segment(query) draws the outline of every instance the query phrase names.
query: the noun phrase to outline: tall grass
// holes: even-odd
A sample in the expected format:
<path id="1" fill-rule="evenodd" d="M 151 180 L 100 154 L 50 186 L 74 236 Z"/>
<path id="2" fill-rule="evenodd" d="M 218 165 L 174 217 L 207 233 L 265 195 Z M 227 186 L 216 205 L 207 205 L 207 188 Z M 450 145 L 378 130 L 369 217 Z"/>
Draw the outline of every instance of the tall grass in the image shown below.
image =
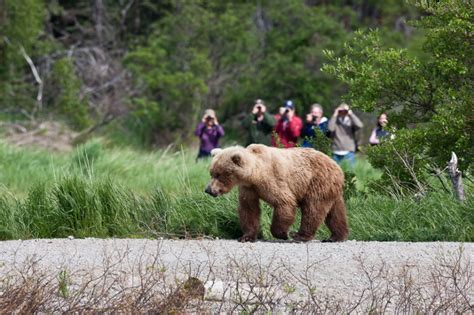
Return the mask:
<path id="1" fill-rule="evenodd" d="M 0 239 L 67 237 L 71 235 L 78 237 L 157 237 L 187 237 L 210 236 L 225 238 L 235 238 L 241 235 L 236 211 L 237 197 L 236 191 L 219 198 L 213 198 L 202 192 L 209 178 L 208 169 L 209 161 L 194 162 L 194 152 L 140 152 L 124 148 L 106 148 L 100 140 L 93 140 L 70 153 L 56 154 L 28 149 L 18 149 L 0 143 Z M 374 170 L 367 162 L 361 161 L 352 171 L 347 173 L 347 205 L 352 239 L 363 240 L 394 240 L 417 241 L 439 240 L 454 241 L 474 241 L 474 235 L 474 205 L 471 198 L 464 204 L 458 203 L 451 194 L 433 191 L 419 201 L 411 197 L 378 193 L 369 185 L 379 177 L 380 171 Z M 261 223 L 263 238 L 271 238 L 269 231 L 272 209 L 262 202 L 263 210 Z M 323 227 L 316 238 L 325 238 L 329 232 Z M 292 228 L 296 230 L 299 222 L 295 222 Z"/>

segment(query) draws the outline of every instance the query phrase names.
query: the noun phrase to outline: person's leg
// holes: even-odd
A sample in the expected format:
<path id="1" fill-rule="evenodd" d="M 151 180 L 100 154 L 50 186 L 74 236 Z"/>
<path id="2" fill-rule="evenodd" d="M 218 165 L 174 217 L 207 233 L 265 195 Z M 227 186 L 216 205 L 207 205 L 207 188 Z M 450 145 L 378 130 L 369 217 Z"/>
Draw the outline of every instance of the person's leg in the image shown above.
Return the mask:
<path id="1" fill-rule="evenodd" d="M 333 154 L 332 157 L 334 161 L 338 164 L 340 164 L 344 156 L 339 155 L 335 154 Z"/>
<path id="2" fill-rule="evenodd" d="M 349 152 L 348 154 L 344 156 L 344 160 L 345 159 L 350 163 L 348 164 L 352 167 L 350 168 L 354 168 L 355 164 L 355 153 L 353 152 Z"/>
<path id="3" fill-rule="evenodd" d="M 197 162 L 200 159 L 207 158 L 205 157 L 210 157 L 210 152 L 205 151 L 200 149 L 198 153 L 198 155 L 196 159 Z"/>

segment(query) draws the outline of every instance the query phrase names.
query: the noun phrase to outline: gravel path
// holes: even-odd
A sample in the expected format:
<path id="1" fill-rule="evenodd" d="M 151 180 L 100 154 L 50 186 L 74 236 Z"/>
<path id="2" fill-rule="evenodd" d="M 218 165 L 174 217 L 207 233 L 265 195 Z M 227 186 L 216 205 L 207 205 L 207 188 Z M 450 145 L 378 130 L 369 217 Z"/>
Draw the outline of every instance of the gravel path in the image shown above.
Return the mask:
<path id="1" fill-rule="evenodd" d="M 203 282 L 224 283 L 243 281 L 243 275 L 249 278 L 265 276 L 268 282 L 271 276 L 279 276 L 278 281 L 286 281 L 302 290 L 303 282 L 294 279 L 308 278 L 316 289 L 320 292 L 334 297 L 352 300 L 358 297 L 361 291 L 381 281 L 390 282 L 395 281 L 387 275 L 397 276 L 409 270 L 411 276 L 420 281 L 429 279 L 433 270 L 437 270 L 450 263 L 454 264 L 461 250 L 463 264 L 472 270 L 472 263 L 474 259 L 474 243 L 435 242 L 423 243 L 391 242 L 369 242 L 349 241 L 342 243 L 323 243 L 316 241 L 307 243 L 273 242 L 240 243 L 229 240 L 156 240 L 134 239 L 55 239 L 0 242 L 0 276 L 16 266 L 20 266 L 34 259 L 40 267 L 55 272 L 65 268 L 72 272 L 82 270 L 103 270 L 105 265 L 131 275 L 141 266 L 149 267 L 155 265 L 165 266 L 169 271 L 177 275 L 191 275 L 200 278 Z M 474 303 L 474 294 L 471 286 L 466 295 Z M 372 284 L 370 278 L 375 279 Z"/>

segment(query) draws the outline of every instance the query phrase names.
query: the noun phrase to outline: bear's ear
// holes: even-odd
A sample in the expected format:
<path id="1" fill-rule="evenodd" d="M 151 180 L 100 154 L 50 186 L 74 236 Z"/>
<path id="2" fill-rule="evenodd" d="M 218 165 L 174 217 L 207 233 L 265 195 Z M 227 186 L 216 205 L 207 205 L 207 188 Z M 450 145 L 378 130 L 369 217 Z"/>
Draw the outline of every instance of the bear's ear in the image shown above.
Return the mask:
<path id="1" fill-rule="evenodd" d="M 222 149 L 220 148 L 216 148 L 212 150 L 211 149 L 211 153 L 210 151 L 212 157 L 213 157 L 222 151 Z"/>
<path id="2" fill-rule="evenodd" d="M 238 154 L 234 154 L 231 158 L 232 162 L 238 166 L 242 166 L 242 159 L 241 155 L 237 153 Z"/>

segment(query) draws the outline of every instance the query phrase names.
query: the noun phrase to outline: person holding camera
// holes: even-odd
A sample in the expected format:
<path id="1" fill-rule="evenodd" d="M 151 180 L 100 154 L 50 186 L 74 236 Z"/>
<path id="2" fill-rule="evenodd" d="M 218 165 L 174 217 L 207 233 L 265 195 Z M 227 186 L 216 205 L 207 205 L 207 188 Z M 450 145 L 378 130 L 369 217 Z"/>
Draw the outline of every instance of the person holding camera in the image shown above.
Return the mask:
<path id="1" fill-rule="evenodd" d="M 198 159 L 211 156 L 210 152 L 214 149 L 219 147 L 219 139 L 224 135 L 224 131 L 223 127 L 219 124 L 214 110 L 210 109 L 206 109 L 203 117 L 201 121 L 196 128 L 195 135 L 200 138 L 200 143 L 199 152 L 197 158 Z"/>
<path id="2" fill-rule="evenodd" d="M 333 159 L 339 164 L 346 160 L 354 167 L 355 162 L 356 142 L 356 131 L 362 128 L 363 124 L 359 118 L 352 111 L 347 104 L 343 103 L 336 108 L 336 109 L 328 124 L 328 128 L 332 141 L 331 148 L 333 152 Z"/>
<path id="3" fill-rule="evenodd" d="M 301 135 L 302 121 L 300 117 L 296 116 L 295 111 L 294 103 L 290 100 L 285 102 L 284 107 L 280 108 L 280 113 L 276 117 L 278 120 L 275 130 L 276 137 L 273 137 L 272 142 L 273 146 L 279 147 L 280 145 L 286 148 L 296 147 L 298 137 Z"/>
<path id="4" fill-rule="evenodd" d="M 266 106 L 261 99 L 256 100 L 251 113 L 242 121 L 242 125 L 248 132 L 247 145 L 254 143 L 269 145 L 271 144 L 271 135 L 274 128 L 276 124 L 275 118 L 266 111 Z"/>
<path id="5" fill-rule="evenodd" d="M 312 104 L 310 113 L 306 115 L 306 121 L 303 127 L 301 134 L 304 139 L 302 146 L 305 147 L 313 147 L 312 141 L 315 136 L 315 132 L 321 131 L 326 136 L 328 132 L 328 119 L 323 116 L 323 107 L 319 104 Z"/>

